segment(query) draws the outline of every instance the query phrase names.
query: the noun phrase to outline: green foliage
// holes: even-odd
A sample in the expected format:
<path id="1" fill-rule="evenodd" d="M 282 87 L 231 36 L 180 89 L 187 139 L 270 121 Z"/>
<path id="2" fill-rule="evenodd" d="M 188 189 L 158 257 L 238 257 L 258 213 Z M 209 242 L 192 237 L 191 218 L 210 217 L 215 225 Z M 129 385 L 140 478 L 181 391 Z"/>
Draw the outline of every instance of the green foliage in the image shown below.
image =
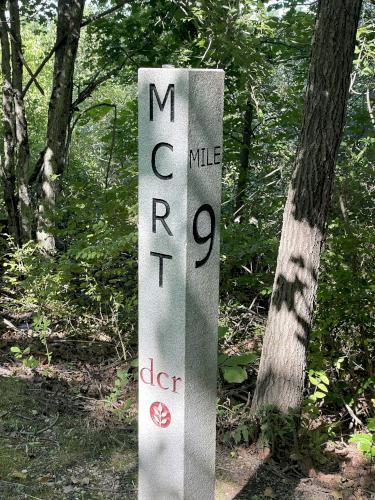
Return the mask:
<path id="1" fill-rule="evenodd" d="M 253 429 L 249 420 L 248 408 L 244 403 L 232 404 L 229 399 L 222 402 L 218 401 L 217 408 L 218 432 L 220 440 L 228 445 L 237 445 L 241 443 L 248 444 L 253 437 Z"/>
<path id="2" fill-rule="evenodd" d="M 272 406 L 264 407 L 259 417 L 260 423 L 260 435 L 259 440 L 262 446 L 269 447 L 273 453 L 279 454 L 284 452 L 289 453 L 291 449 L 296 448 L 298 443 L 297 434 L 299 425 L 299 417 L 298 412 L 291 411 L 287 413 L 282 413 Z"/>
<path id="3" fill-rule="evenodd" d="M 133 360 L 127 368 L 123 369 L 117 369 L 114 385 L 110 393 L 105 400 L 106 407 L 120 420 L 125 420 L 129 418 L 129 410 L 134 402 L 129 398 L 123 399 L 124 392 L 129 383 L 135 379 L 136 375 L 132 369 L 137 367 L 138 363 L 138 360 Z"/>
<path id="4" fill-rule="evenodd" d="M 375 461 L 375 418 L 371 418 L 367 420 L 367 429 L 371 432 L 367 433 L 355 433 L 349 440 L 349 442 L 357 444 L 359 450 L 363 452 L 367 458 L 371 460 L 371 461 Z"/>
<path id="5" fill-rule="evenodd" d="M 30 354 L 31 349 L 28 347 L 22 350 L 17 346 L 13 346 L 10 348 L 10 352 L 14 355 L 15 359 L 21 361 L 24 366 L 31 369 L 36 368 L 39 364 L 39 362 L 35 359 L 33 355 Z"/>
<path id="6" fill-rule="evenodd" d="M 358 445 L 358 449 L 364 453 L 368 458 L 375 459 L 375 433 L 371 434 L 359 433 L 355 433 L 349 440 L 350 443 L 354 443 Z"/>
<path id="7" fill-rule="evenodd" d="M 310 384 L 314 387 L 314 391 L 308 398 L 310 402 L 315 403 L 317 400 L 325 398 L 328 392 L 329 379 L 325 373 L 321 370 L 315 371 L 317 370 L 310 369 L 308 372 L 308 377 Z"/>
<path id="8" fill-rule="evenodd" d="M 128 384 L 129 380 L 129 368 L 128 368 L 124 370 L 119 369 L 117 370 L 116 375 L 114 386 L 110 394 L 107 398 L 107 402 L 111 403 L 117 400 L 124 386 Z"/>
<path id="9" fill-rule="evenodd" d="M 224 437 L 224 442 L 230 439 L 232 439 L 236 445 L 241 444 L 239 443 L 243 442 L 248 445 L 250 436 L 249 427 L 246 425 L 239 425 L 235 430 L 230 432 L 228 437 L 228 435 Z"/>
<path id="10" fill-rule="evenodd" d="M 229 383 L 241 383 L 247 379 L 247 374 L 245 366 L 256 361 L 259 356 L 255 353 L 248 353 L 240 355 L 229 356 L 225 354 L 220 354 L 218 358 L 219 369 L 222 373 L 225 380 Z"/>
<path id="11" fill-rule="evenodd" d="M 33 326 L 34 330 L 38 333 L 41 341 L 45 348 L 46 352 L 47 359 L 48 365 L 50 365 L 52 356 L 52 352 L 49 351 L 47 340 L 47 335 L 50 331 L 51 321 L 43 315 L 36 315 L 33 319 Z"/>

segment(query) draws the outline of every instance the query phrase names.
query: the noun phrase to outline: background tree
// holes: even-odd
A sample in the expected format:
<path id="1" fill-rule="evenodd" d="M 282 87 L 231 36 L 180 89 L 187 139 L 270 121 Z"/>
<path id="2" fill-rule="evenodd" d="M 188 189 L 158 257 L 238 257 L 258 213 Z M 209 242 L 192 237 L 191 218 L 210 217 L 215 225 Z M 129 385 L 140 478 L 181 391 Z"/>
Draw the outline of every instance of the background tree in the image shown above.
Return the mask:
<path id="1" fill-rule="evenodd" d="M 318 5 L 318 11 L 312 51 L 300 140 L 296 156 L 295 169 L 284 212 L 283 224 L 274 285 L 255 393 L 252 404 L 252 410 L 255 414 L 266 405 L 273 405 L 282 412 L 299 409 L 302 401 L 307 359 L 308 340 L 311 328 L 316 294 L 321 250 L 324 241 L 328 211 L 330 202 L 335 165 L 343 129 L 357 29 L 362 1 L 333 1 L 321 0 Z"/>

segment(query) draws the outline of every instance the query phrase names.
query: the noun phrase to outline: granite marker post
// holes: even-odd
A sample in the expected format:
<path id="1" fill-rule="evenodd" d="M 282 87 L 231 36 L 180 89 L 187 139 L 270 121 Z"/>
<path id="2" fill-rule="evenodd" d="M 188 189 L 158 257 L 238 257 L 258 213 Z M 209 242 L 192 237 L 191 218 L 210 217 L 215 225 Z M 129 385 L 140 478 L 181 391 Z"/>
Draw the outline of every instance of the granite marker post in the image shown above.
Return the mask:
<path id="1" fill-rule="evenodd" d="M 223 97 L 224 72 L 220 70 L 176 69 L 167 67 L 159 69 L 139 69 L 139 500 L 209 500 L 214 498 L 217 352 L 217 332 L 219 265 L 219 231 L 221 188 Z"/>

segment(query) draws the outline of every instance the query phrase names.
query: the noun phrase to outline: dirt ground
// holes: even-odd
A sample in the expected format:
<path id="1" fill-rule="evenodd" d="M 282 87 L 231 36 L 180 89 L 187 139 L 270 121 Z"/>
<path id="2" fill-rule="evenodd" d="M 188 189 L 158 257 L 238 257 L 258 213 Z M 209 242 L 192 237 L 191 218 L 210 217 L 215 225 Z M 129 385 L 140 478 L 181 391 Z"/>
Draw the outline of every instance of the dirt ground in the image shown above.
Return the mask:
<path id="1" fill-rule="evenodd" d="M 78 342 L 73 345 L 57 338 L 49 345 L 54 357 L 50 367 L 45 363 L 35 369 L 26 368 L 9 353 L 10 346 L 22 344 L 22 333 L 11 332 L 0 335 L 0 499 L 9 500 L 27 499 L 70 500 L 105 499 L 136 499 L 137 492 L 136 383 L 130 378 L 126 385 L 126 393 L 111 399 L 113 393 L 117 370 L 123 366 L 111 347 L 103 342 Z M 267 450 L 259 449 L 255 446 L 230 448 L 217 445 L 217 467 L 216 500 L 243 499 L 312 499 L 316 500 L 335 499 L 375 499 L 375 483 L 370 466 L 357 450 L 342 443 L 337 443 L 326 452 L 330 454 L 329 467 L 319 471 L 307 461 L 303 466 L 275 463 L 267 454 Z"/>

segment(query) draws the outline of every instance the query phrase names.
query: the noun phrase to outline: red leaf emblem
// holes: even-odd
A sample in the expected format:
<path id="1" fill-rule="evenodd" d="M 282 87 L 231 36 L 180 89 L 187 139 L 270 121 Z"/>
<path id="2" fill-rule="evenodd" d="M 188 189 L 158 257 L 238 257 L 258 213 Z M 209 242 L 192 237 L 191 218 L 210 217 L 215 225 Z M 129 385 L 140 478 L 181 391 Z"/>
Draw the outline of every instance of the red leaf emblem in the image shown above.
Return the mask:
<path id="1" fill-rule="evenodd" d="M 171 422 L 171 415 L 169 410 L 167 406 L 160 402 L 154 402 L 150 407 L 150 415 L 153 422 L 159 427 L 165 428 L 169 426 Z"/>

